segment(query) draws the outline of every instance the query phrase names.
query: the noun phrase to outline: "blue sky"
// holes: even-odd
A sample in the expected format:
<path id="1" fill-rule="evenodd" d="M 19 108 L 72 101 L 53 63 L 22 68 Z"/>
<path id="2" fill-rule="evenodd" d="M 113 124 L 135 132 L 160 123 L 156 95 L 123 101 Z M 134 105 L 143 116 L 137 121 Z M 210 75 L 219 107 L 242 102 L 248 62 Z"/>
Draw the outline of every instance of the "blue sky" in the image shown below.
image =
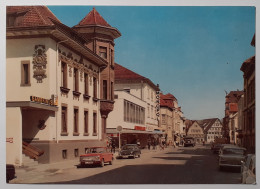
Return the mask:
<path id="1" fill-rule="evenodd" d="M 248 58 L 255 54 L 255 48 L 249 45 L 255 32 L 255 8 L 247 6 L 215 7 L 214 6 L 200 7 L 149 6 L 95 6 L 96 9 L 111 26 L 116 28 L 121 32 L 122 36 L 115 40 L 115 58 L 116 62 L 152 80 L 155 84 L 159 84 L 161 89 L 164 94 L 171 93 L 177 98 L 185 117 L 189 119 L 203 119 L 217 117 L 221 119 L 224 117 L 225 89 L 228 92 L 232 90 L 243 90 L 243 74 L 240 70 L 241 64 Z M 50 10 L 56 15 L 61 22 L 71 27 L 77 24 L 92 10 L 93 6 L 49 6 Z"/>

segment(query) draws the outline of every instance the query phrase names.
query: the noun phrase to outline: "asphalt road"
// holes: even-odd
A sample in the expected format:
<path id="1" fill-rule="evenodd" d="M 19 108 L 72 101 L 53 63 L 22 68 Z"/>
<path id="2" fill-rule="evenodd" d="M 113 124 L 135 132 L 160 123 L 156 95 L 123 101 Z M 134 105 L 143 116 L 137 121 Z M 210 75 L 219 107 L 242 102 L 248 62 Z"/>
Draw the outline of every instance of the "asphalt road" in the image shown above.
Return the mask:
<path id="1" fill-rule="evenodd" d="M 62 184 L 240 184 L 240 174 L 239 170 L 232 170 L 219 171 L 217 159 L 217 155 L 212 153 L 208 147 L 198 145 L 194 147 L 183 147 L 175 148 L 169 147 L 164 150 L 158 150 L 153 152 L 143 153 L 140 158 L 132 159 L 118 159 L 114 161 L 113 165 L 105 165 L 103 168 L 97 167 L 79 168 L 75 165 L 70 168 L 40 176 L 34 175 L 33 179 L 23 180 L 23 183 Z"/>

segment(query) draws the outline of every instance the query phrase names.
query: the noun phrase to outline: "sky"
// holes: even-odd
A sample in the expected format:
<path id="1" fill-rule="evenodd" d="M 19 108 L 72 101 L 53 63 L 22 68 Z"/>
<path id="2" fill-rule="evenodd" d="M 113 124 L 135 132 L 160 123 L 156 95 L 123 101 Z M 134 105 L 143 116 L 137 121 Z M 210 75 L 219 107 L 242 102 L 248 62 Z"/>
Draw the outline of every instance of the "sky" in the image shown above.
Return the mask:
<path id="1" fill-rule="evenodd" d="M 94 6 L 101 15 L 111 26 L 116 28 L 121 32 L 122 36 L 115 40 L 115 61 L 125 67 L 143 76 L 148 78 L 155 84 L 159 84 L 161 90 L 164 94 L 171 93 L 176 97 L 186 119 L 192 119 L 223 118 L 225 105 L 225 91 L 229 92 L 235 90 L 243 90 L 243 72 L 239 70 L 243 62 L 255 54 L 255 48 L 250 45 L 252 39 L 255 32 L 255 7 L 249 6 L 210 6 L 204 7 L 182 6 Z M 63 24 L 71 27 L 77 24 L 92 10 L 93 6 L 47 6 Z"/>

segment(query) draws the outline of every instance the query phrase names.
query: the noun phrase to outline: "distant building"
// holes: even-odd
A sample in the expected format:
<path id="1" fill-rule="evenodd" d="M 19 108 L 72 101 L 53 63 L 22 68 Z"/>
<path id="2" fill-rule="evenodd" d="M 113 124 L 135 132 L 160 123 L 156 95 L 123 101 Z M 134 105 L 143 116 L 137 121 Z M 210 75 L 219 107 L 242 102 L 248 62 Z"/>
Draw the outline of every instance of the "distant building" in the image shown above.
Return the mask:
<path id="1" fill-rule="evenodd" d="M 207 143 L 213 142 L 217 138 L 222 138 L 223 136 L 223 126 L 221 122 L 218 118 L 213 118 L 209 119 L 197 120 L 197 121 L 203 129 L 204 130 L 205 138 L 205 142 L 209 142 Z"/>
<path id="2" fill-rule="evenodd" d="M 61 23 L 55 15 L 45 6 L 7 6 L 6 46 L 6 151 L 7 163 L 22 166 L 29 157 L 35 159 L 40 163 L 51 163 L 76 158 L 91 146 L 105 145 L 105 138 L 106 118 L 113 109 L 114 61 L 114 39 L 121 36 L 120 32 L 108 24 L 94 8 L 82 21 L 72 29 Z"/>
<path id="3" fill-rule="evenodd" d="M 196 143 L 203 143 L 204 139 L 205 141 L 204 137 L 204 133 L 203 129 L 199 124 L 197 121 L 190 121 L 188 124 L 187 132 L 187 136 L 193 137 L 195 139 Z"/>
<path id="4" fill-rule="evenodd" d="M 244 74 L 243 76 L 244 78 L 244 97 L 243 118 L 243 122 L 244 120 L 242 131 L 241 133 L 243 138 L 242 139 L 242 145 L 251 153 L 255 153 L 255 130 L 256 132 L 255 123 L 255 56 L 254 56 L 244 61 L 240 69 Z M 255 47 L 255 34 L 251 42 L 251 45 Z"/>

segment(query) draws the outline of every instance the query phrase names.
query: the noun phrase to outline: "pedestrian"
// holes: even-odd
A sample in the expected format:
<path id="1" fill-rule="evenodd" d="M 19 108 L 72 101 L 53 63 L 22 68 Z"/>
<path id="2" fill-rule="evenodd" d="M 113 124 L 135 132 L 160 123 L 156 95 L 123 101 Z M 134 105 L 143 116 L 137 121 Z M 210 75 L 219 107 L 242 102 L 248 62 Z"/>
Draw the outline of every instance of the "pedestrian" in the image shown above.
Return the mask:
<path id="1" fill-rule="evenodd" d="M 115 153 L 115 147 L 116 149 L 115 141 L 112 141 L 112 145 L 111 152 L 114 153 Z"/>
<path id="2" fill-rule="evenodd" d="M 149 140 L 148 142 L 148 150 L 150 150 L 150 149 L 151 144 Z"/>
<path id="3" fill-rule="evenodd" d="M 173 147 L 176 148 L 176 144 L 174 140 L 173 143 Z"/>

